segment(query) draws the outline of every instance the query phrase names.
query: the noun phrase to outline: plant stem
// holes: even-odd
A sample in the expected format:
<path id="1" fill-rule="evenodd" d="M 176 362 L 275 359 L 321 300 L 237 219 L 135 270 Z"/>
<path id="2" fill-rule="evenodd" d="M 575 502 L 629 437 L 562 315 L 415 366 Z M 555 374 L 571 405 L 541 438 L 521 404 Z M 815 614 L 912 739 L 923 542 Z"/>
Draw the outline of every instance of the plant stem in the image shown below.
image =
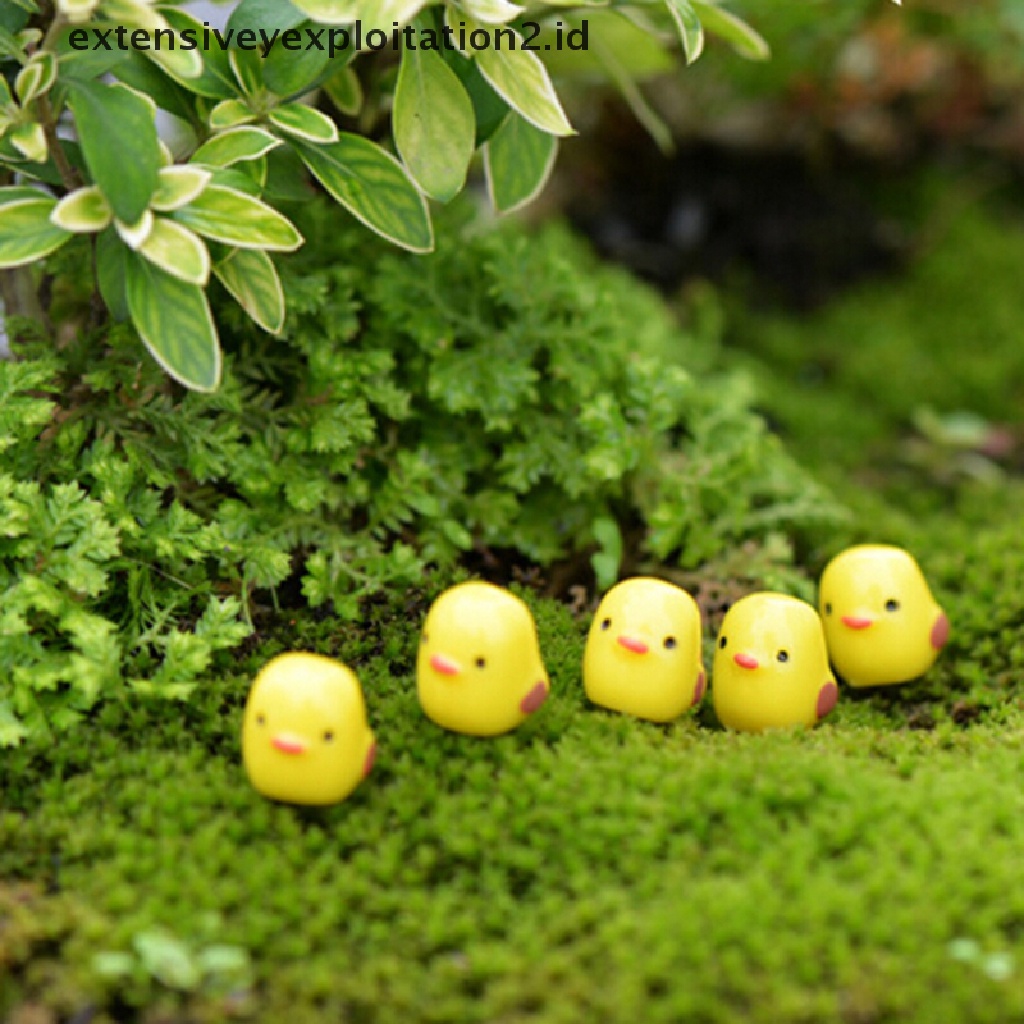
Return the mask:
<path id="1" fill-rule="evenodd" d="M 64 186 L 68 191 L 72 191 L 81 184 L 78 174 L 69 162 L 60 144 L 56 129 L 57 120 L 50 102 L 48 94 L 44 94 L 36 101 L 36 109 L 46 137 L 48 147 Z M 58 11 L 54 11 L 47 31 L 39 47 L 39 51 L 55 52 L 60 35 L 67 23 L 66 17 Z"/>
<path id="2" fill-rule="evenodd" d="M 60 175 L 62 184 L 70 192 L 77 188 L 81 184 L 77 173 L 68 160 L 57 135 L 56 122 L 48 96 L 44 95 L 37 100 L 37 109 L 47 142 L 48 148 L 53 157 L 54 163 Z"/>
<path id="3" fill-rule="evenodd" d="M 52 15 L 52 19 L 45 35 L 40 45 L 40 50 L 47 50 L 55 52 L 60 33 L 67 23 L 66 18 L 58 11 L 54 11 Z"/>

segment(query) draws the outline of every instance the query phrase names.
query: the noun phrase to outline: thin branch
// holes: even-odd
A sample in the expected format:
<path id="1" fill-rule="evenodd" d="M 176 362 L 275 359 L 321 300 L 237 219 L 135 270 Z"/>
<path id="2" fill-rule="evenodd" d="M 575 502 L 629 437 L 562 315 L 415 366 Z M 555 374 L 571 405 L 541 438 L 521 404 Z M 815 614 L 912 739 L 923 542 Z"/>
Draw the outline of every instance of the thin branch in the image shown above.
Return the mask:
<path id="1" fill-rule="evenodd" d="M 48 96 L 44 95 L 38 99 L 37 106 L 47 143 L 63 185 L 69 192 L 75 190 L 81 183 L 77 173 L 68 160 L 59 140 L 56 129 L 56 122 Z"/>

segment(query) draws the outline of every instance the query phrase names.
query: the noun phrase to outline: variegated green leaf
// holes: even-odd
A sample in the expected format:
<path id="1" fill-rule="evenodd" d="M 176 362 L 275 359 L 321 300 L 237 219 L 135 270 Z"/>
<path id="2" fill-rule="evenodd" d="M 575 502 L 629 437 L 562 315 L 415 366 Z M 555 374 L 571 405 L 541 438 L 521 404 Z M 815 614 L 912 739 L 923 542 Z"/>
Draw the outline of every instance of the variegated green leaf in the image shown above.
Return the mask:
<path id="1" fill-rule="evenodd" d="M 134 28 L 142 28 L 152 35 L 158 29 L 167 27 L 166 23 L 162 17 L 148 0 L 102 0 L 103 14 L 114 23 Z"/>
<path id="2" fill-rule="evenodd" d="M 70 233 L 52 223 L 50 218 L 57 201 L 51 198 L 37 193 L 36 196 L 17 199 L 0 206 L 0 268 L 8 268 L 31 263 L 58 248 L 71 237 Z"/>
<path id="3" fill-rule="evenodd" d="M 173 213 L 174 218 L 197 233 L 218 241 L 241 248 L 255 248 L 273 251 L 292 251 L 302 244 L 303 238 L 288 219 L 258 199 L 237 190 L 218 185 L 211 184 L 190 204 Z"/>
<path id="4" fill-rule="evenodd" d="M 89 81 L 73 83 L 70 102 L 84 157 L 93 181 L 103 190 L 117 218 L 126 223 L 134 223 L 142 216 L 156 187 L 161 156 L 152 103 L 124 85 Z"/>
<path id="5" fill-rule="evenodd" d="M 205 286 L 208 280 L 210 271 L 210 260 L 206 246 L 198 236 L 182 225 L 167 218 L 155 218 L 152 229 L 145 241 L 136 251 L 158 267 L 175 277 L 190 284 Z"/>
<path id="6" fill-rule="evenodd" d="M 15 40 L 22 49 L 26 51 L 37 48 L 43 37 L 42 29 L 35 27 L 28 27 L 15 34 Z M 15 0 L 15 2 L 30 2 L 34 3 L 36 0 Z M 37 6 L 32 9 L 32 13 L 38 13 L 40 8 Z"/>
<path id="7" fill-rule="evenodd" d="M 225 131 L 215 136 L 201 146 L 194 153 L 191 158 L 193 164 L 203 164 L 215 167 L 227 167 L 241 161 L 249 161 L 262 157 L 271 150 L 281 145 L 281 141 L 265 129 L 253 126 L 244 126 Z"/>
<path id="8" fill-rule="evenodd" d="M 490 24 L 505 24 L 523 12 L 524 8 L 505 0 L 456 0 L 457 5 L 475 21 Z"/>
<path id="9" fill-rule="evenodd" d="M 92 17 L 100 0 L 58 0 L 57 7 L 61 14 L 72 24 L 85 22 Z"/>
<path id="10" fill-rule="evenodd" d="M 503 32 L 514 32 L 516 41 L 514 46 L 510 43 L 502 48 L 488 47 L 479 51 L 471 51 L 465 56 L 473 56 L 481 73 L 497 93 L 526 119 L 542 130 L 555 135 L 570 135 L 574 132 L 565 115 L 546 69 L 535 53 L 522 49 L 522 37 L 511 29 L 502 29 Z M 489 34 L 492 30 L 484 27 L 467 16 L 465 32 L 467 38 L 477 29 Z M 445 16 L 448 24 L 453 25 L 453 8 L 447 7 Z M 460 30 L 455 32 L 455 38 L 460 37 Z"/>
<path id="11" fill-rule="evenodd" d="M 332 196 L 372 230 L 401 246 L 415 252 L 430 251 L 433 247 L 433 232 L 426 201 L 402 167 L 392 156 L 364 137 L 341 132 L 338 143 L 318 147 L 296 141 L 295 147 L 306 166 Z"/>
<path id="12" fill-rule="evenodd" d="M 263 83 L 261 70 L 262 58 L 259 53 L 254 50 L 243 50 L 232 47 L 228 52 L 229 64 L 242 91 L 247 96 L 254 96 L 263 91 Z"/>
<path id="13" fill-rule="evenodd" d="M 210 182 L 211 173 L 200 167 L 184 165 L 172 165 L 160 168 L 157 187 L 150 202 L 151 209 L 161 212 L 173 211 L 191 202 L 198 197 Z"/>
<path id="14" fill-rule="evenodd" d="M 201 74 L 197 77 L 182 76 L 175 66 L 164 64 L 164 69 L 168 74 L 191 92 L 213 99 L 224 99 L 236 96 L 239 90 L 229 63 L 227 53 L 220 48 L 210 29 L 181 9 L 166 7 L 162 12 L 165 19 L 179 34 L 189 30 L 202 47 Z M 204 33 L 210 33 L 210 47 L 206 48 Z"/>
<path id="15" fill-rule="evenodd" d="M 136 254 L 131 254 L 126 264 L 126 298 L 131 319 L 144 343 L 166 372 L 189 388 L 202 391 L 214 391 L 219 383 L 221 371 L 221 353 L 216 331 L 204 290 L 173 277 Z"/>
<path id="16" fill-rule="evenodd" d="M 119 322 L 125 322 L 129 317 L 125 290 L 126 284 L 127 263 L 133 255 L 120 240 L 115 229 L 111 226 L 96 237 L 95 255 L 96 279 L 102 297 L 112 317 Z"/>
<path id="17" fill-rule="evenodd" d="M 235 249 L 213 267 L 214 273 L 249 316 L 262 328 L 272 334 L 278 334 L 284 326 L 285 302 L 283 290 L 275 267 L 270 257 L 264 251 Z"/>
<path id="18" fill-rule="evenodd" d="M 76 190 L 64 197 L 58 202 L 51 215 L 52 222 L 67 231 L 77 233 L 95 233 L 104 230 L 111 222 L 113 214 L 109 204 L 98 186 L 87 186 Z"/>
<path id="19" fill-rule="evenodd" d="M 345 46 L 343 37 L 339 39 L 335 33 L 328 33 L 324 49 L 320 50 L 311 45 L 289 50 L 280 42 L 271 48 L 265 59 L 261 59 L 261 71 L 263 83 L 266 89 L 283 100 L 291 100 L 306 94 L 333 71 L 345 65 L 356 55 L 353 45 Z M 301 31 L 312 27 L 304 24 L 296 27 Z M 301 19 L 302 15 L 296 11 L 296 15 Z"/>
<path id="20" fill-rule="evenodd" d="M 26 122 L 10 130 L 7 136 L 14 147 L 25 159 L 35 163 L 42 163 L 46 161 L 48 154 L 45 132 L 41 124 L 34 122 Z"/>
<path id="21" fill-rule="evenodd" d="M 210 128 L 215 132 L 251 122 L 255 119 L 255 115 L 244 102 L 236 99 L 226 99 L 216 105 L 210 114 L 209 120 Z"/>
<path id="22" fill-rule="evenodd" d="M 292 103 L 275 108 L 269 112 L 268 119 L 272 125 L 289 135 L 316 144 L 336 142 L 338 138 L 337 127 L 331 119 L 317 110 L 299 103 Z"/>
<path id="23" fill-rule="evenodd" d="M 51 87 L 56 79 L 58 67 L 56 55 L 48 51 L 39 51 L 22 68 L 15 80 L 15 90 L 21 106 L 25 107 L 39 96 L 45 94 Z"/>
<path id="24" fill-rule="evenodd" d="M 704 44 L 703 26 L 690 0 L 665 0 L 668 9 L 676 25 L 687 63 L 693 63 L 698 59 L 702 52 Z"/>
<path id="25" fill-rule="evenodd" d="M 226 27 L 237 33 L 247 28 L 258 32 L 261 28 L 271 36 L 275 31 L 283 32 L 300 24 L 306 19 L 289 0 L 241 0 L 231 13 Z"/>
<path id="26" fill-rule="evenodd" d="M 461 191 L 475 147 L 475 121 L 472 101 L 456 75 L 442 58 L 432 51 L 417 49 L 403 52 L 394 98 L 392 121 L 395 144 L 412 177 L 427 194 L 446 203 Z"/>
<path id="27" fill-rule="evenodd" d="M 323 86 L 331 100 L 341 113 L 351 116 L 357 115 L 363 104 L 363 95 L 361 83 L 358 75 L 352 67 L 346 66 L 326 81 Z"/>
<path id="28" fill-rule="evenodd" d="M 32 200 L 44 199 L 51 200 L 52 198 L 49 194 L 36 187 L 22 185 L 16 186 L 0 187 L 0 207 L 27 199 Z"/>
<path id="29" fill-rule="evenodd" d="M 148 237 L 152 229 L 155 219 L 151 211 L 147 209 L 137 221 L 131 224 L 127 224 L 115 218 L 114 225 L 118 234 L 128 247 L 135 250 L 140 248 Z"/>
<path id="30" fill-rule="evenodd" d="M 736 52 L 747 59 L 756 60 L 766 60 L 770 55 L 770 48 L 762 36 L 747 23 L 730 12 L 707 0 L 691 0 L 692 5 L 705 30 L 714 33 L 730 44 Z"/>
<path id="31" fill-rule="evenodd" d="M 174 79 L 188 83 L 201 77 L 204 73 L 204 61 L 197 49 L 188 49 L 183 47 L 181 37 L 176 32 L 173 45 L 161 46 L 160 50 L 152 49 L 145 51 L 145 56 L 169 74 Z"/>
<path id="32" fill-rule="evenodd" d="M 292 0 L 292 4 L 315 21 L 329 25 L 346 25 L 359 23 L 363 35 L 376 27 L 389 32 L 396 21 L 400 26 L 412 19 L 426 4 L 426 0 Z"/>
<path id="33" fill-rule="evenodd" d="M 497 131 L 493 134 L 484 147 L 485 167 L 489 193 L 496 211 L 505 213 L 527 204 L 542 190 L 553 168 L 558 144 L 555 136 L 541 131 L 518 115 L 515 111 L 511 111 Z"/>

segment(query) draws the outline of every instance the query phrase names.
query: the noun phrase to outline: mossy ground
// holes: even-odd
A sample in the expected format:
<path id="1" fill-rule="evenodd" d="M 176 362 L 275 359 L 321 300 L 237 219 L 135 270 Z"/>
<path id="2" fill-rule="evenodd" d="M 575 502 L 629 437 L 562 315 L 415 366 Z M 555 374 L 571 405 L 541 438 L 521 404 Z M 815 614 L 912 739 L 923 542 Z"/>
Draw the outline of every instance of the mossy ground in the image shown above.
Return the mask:
<path id="1" fill-rule="evenodd" d="M 554 691 L 542 713 L 512 735 L 486 742 L 447 734 L 423 719 L 415 700 L 413 668 L 420 616 L 441 582 L 367 605 L 363 623 L 341 628 L 329 618 L 282 619 L 241 661 L 223 659 L 223 681 L 183 705 L 113 705 L 54 748 L 30 747 L 4 753 L 0 849 L 0 1013 L 12 1020 L 64 1020 L 95 1006 L 93 1019 L 406 1022 L 793 1022 L 1024 1021 L 1024 894 L 1018 865 L 1024 834 L 1024 706 L 1017 691 L 1024 665 L 1024 542 L 1017 513 L 1024 491 L 1008 474 L 981 481 L 892 457 L 907 434 L 911 402 L 1019 421 L 1024 234 L 1010 232 L 996 216 L 965 213 L 906 279 L 877 285 L 810 321 L 766 323 L 756 337 L 766 405 L 796 451 L 833 483 L 857 514 L 847 536 L 829 538 L 802 559 L 812 577 L 831 546 L 869 535 L 902 543 L 916 552 L 954 624 L 953 641 L 934 670 L 919 683 L 878 693 L 846 694 L 828 723 L 811 732 L 753 737 L 722 733 L 709 707 L 668 727 L 645 724 L 588 707 L 578 673 L 587 616 L 531 594 Z M 254 667 L 286 646 L 323 651 L 358 667 L 382 750 L 371 779 L 339 807 L 310 812 L 266 802 L 247 787 L 239 762 L 239 715 Z M 181 993 L 143 969 L 113 982 L 96 971 L 96 953 L 130 951 L 137 935 L 160 927 L 194 948 L 223 943 L 250 951 L 253 974 L 231 985 Z M 805 362 L 831 352 L 828 383 L 806 385 Z"/>

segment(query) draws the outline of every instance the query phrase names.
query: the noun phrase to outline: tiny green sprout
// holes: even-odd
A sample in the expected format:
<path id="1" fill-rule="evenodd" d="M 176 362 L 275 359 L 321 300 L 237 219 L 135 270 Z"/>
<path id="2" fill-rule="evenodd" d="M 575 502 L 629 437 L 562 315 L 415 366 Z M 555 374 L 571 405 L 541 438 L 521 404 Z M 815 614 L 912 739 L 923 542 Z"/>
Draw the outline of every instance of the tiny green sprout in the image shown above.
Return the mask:
<path id="1" fill-rule="evenodd" d="M 969 963 L 976 963 L 981 955 L 980 945 L 973 938 L 959 937 L 950 941 L 948 948 L 948 953 L 951 958 L 960 962 Z"/>
<path id="2" fill-rule="evenodd" d="M 133 952 L 100 951 L 92 957 L 92 970 L 102 978 L 115 982 L 138 974 L 147 975 L 167 988 L 185 992 L 202 991 L 213 993 L 249 990 L 253 981 L 251 959 L 247 950 L 237 946 L 218 944 L 195 947 L 164 929 L 154 928 L 137 933 L 132 940 Z"/>

